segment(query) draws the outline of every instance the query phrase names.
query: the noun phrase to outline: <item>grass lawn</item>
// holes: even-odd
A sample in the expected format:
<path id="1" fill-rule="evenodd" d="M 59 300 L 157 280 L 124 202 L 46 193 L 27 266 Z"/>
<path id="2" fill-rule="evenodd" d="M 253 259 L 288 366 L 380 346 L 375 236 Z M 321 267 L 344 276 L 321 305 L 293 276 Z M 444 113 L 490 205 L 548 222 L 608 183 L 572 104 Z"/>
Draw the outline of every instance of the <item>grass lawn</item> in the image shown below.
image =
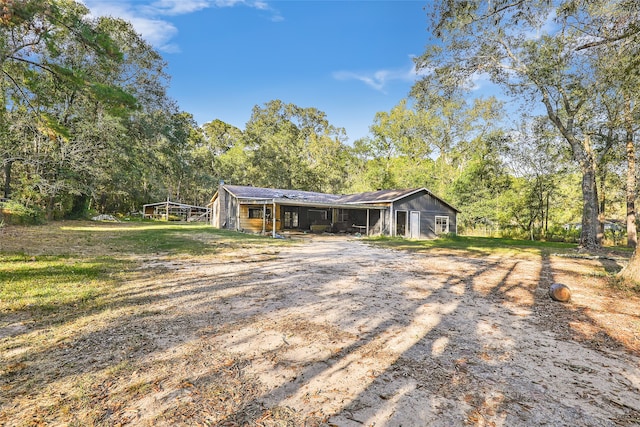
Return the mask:
<path id="1" fill-rule="evenodd" d="M 469 255 L 487 256 L 491 255 L 512 256 L 524 255 L 577 254 L 578 244 L 558 242 L 551 242 L 472 236 L 455 236 L 451 235 L 431 240 L 409 240 L 400 238 L 380 237 L 374 237 L 367 240 L 373 243 L 385 247 L 422 252 L 432 250 L 452 250 L 461 251 Z M 597 254 L 591 254 L 595 256 L 607 254 L 624 258 L 631 255 L 632 249 L 624 247 L 609 247 L 603 249 Z M 590 254 L 583 254 L 588 257 Z"/>
<path id="2" fill-rule="evenodd" d="M 87 310 L 103 306 L 101 298 L 127 279 L 142 258 L 157 256 L 170 257 L 199 256 L 247 245 L 283 245 L 289 242 L 263 237 L 215 229 L 205 224 L 177 224 L 157 222 L 115 223 L 97 223 L 78 221 L 63 221 L 41 226 L 14 226 L 0 229 L 0 313 L 25 310 L 36 313 L 62 314 L 67 310 Z"/>
<path id="3" fill-rule="evenodd" d="M 80 221 L 63 221 L 41 226 L 17 226 L 0 229 L 0 312 L 21 310 L 62 314 L 66 310 L 86 310 L 103 306 L 102 298 L 121 282 L 125 281 L 141 259 L 155 256 L 170 257 L 198 257 L 248 245 L 276 246 L 290 244 L 291 241 L 215 229 L 206 224 L 181 224 L 157 222 L 103 223 Z M 520 256 L 559 253 L 576 253 L 576 244 L 464 236 L 448 236 L 439 239 L 418 241 L 398 238 L 378 237 L 367 239 L 370 243 L 390 248 L 423 252 L 454 250 L 477 256 Z M 631 253 L 624 248 L 615 250 L 618 256 L 627 256 Z"/>
<path id="4" fill-rule="evenodd" d="M 620 264 L 613 260 L 561 258 L 553 254 L 579 255 L 574 245 L 472 237 L 450 237 L 429 241 L 380 238 L 362 239 L 312 235 L 302 244 L 292 239 L 278 239 L 213 229 L 209 225 L 154 222 L 106 223 L 63 221 L 41 226 L 8 226 L 0 229 L 0 425 L 294 425 L 327 426 L 326 417 L 332 410 L 319 399 L 322 393 L 332 393 L 328 402 L 339 402 L 352 395 L 340 386 L 357 387 L 370 379 L 368 361 L 392 378 L 401 366 L 395 363 L 404 345 L 422 347 L 418 353 L 433 364 L 450 355 L 451 363 L 470 357 L 470 353 L 439 353 L 435 348 L 452 329 L 467 332 L 450 335 L 452 351 L 470 348 L 500 331 L 515 342 L 523 338 L 512 323 L 526 321 L 529 328 L 554 328 L 560 318 L 565 335 L 634 351 L 638 297 L 612 290 L 606 279 Z M 551 304 L 538 284 L 553 278 L 576 284 L 577 304 L 565 307 Z M 468 369 L 482 369 L 474 378 L 492 374 L 503 348 L 490 358 L 484 345 Z M 281 402 L 296 389 L 304 405 L 266 404 L 261 399 L 282 394 Z M 364 247 L 362 243 L 419 252 L 426 256 Z M 474 379 L 457 398 L 463 404 L 476 388 Z M 338 382 L 329 387 L 312 373 L 325 373 Z M 420 387 L 429 388 L 436 380 L 431 369 Z M 372 388 L 372 397 L 389 403 L 387 396 Z M 359 377 L 349 376 L 348 367 L 360 366 Z M 442 376 L 435 391 L 452 385 Z M 404 343 L 390 356 L 390 341 Z M 424 315 L 425 323 L 417 329 L 415 320 Z M 345 373 L 332 373 L 337 366 L 345 366 Z M 421 372 L 408 364 L 406 373 Z M 430 333 L 427 324 L 442 329 Z M 382 314 L 389 317 L 384 322 L 375 319 Z M 469 320 L 469 313 L 477 313 L 478 318 Z M 630 253 L 615 252 L 621 258 Z M 442 324 L 429 323 L 442 318 Z"/>

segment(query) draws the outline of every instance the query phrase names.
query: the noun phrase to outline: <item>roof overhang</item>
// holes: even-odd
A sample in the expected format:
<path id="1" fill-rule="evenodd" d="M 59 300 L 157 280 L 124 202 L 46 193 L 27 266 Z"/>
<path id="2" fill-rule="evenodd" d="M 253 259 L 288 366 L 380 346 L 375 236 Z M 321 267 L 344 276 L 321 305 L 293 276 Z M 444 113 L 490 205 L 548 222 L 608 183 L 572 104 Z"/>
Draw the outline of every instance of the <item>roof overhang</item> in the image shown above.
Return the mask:
<path id="1" fill-rule="evenodd" d="M 238 198 L 239 204 L 252 205 L 276 204 L 284 206 L 300 206 L 307 207 L 326 208 L 349 209 L 362 209 L 360 210 L 371 209 L 386 210 L 389 206 L 368 204 L 352 204 L 324 202 L 319 202 L 299 200 L 283 199 L 275 198 L 277 199 L 266 199 L 244 198 Z"/>

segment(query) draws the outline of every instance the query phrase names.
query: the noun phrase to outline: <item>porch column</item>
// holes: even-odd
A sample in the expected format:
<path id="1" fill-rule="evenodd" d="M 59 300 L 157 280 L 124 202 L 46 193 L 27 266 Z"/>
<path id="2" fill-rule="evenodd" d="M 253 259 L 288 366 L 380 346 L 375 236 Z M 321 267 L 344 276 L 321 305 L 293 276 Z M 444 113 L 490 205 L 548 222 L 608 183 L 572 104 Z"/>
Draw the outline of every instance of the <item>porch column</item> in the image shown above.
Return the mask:
<path id="1" fill-rule="evenodd" d="M 266 232 L 266 200 L 263 204 L 263 215 L 262 219 L 263 219 L 262 223 L 263 227 L 262 232 L 263 236 Z"/>
<path id="2" fill-rule="evenodd" d="M 366 211 L 366 236 L 369 236 L 370 218 L 370 211 L 368 208 Z"/>
<path id="3" fill-rule="evenodd" d="M 240 212 L 241 210 L 241 204 L 239 203 L 237 203 L 236 216 L 236 230 L 239 231 L 241 230 L 241 222 L 240 224 L 241 216 Z"/>
<path id="4" fill-rule="evenodd" d="M 275 238 L 276 236 L 276 203 L 274 199 L 272 202 L 272 237 Z"/>

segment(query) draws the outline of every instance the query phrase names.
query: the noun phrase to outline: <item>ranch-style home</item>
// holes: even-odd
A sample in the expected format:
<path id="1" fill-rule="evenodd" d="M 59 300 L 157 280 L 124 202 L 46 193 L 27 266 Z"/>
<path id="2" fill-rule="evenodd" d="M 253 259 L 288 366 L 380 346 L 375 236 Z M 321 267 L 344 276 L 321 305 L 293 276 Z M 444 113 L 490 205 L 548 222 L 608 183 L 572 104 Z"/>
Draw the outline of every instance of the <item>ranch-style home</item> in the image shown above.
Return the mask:
<path id="1" fill-rule="evenodd" d="M 404 190 L 384 190 L 347 195 L 337 195 L 305 191 L 264 188 L 221 184 L 208 205 L 211 213 L 211 225 L 218 228 L 254 233 L 270 233 L 275 237 L 280 233 L 291 231 L 299 231 L 345 233 L 359 233 L 363 235 L 375 235 L 400 236 L 415 239 L 424 239 L 435 238 L 438 234 L 457 233 L 457 215 L 460 211 L 424 188 Z"/>

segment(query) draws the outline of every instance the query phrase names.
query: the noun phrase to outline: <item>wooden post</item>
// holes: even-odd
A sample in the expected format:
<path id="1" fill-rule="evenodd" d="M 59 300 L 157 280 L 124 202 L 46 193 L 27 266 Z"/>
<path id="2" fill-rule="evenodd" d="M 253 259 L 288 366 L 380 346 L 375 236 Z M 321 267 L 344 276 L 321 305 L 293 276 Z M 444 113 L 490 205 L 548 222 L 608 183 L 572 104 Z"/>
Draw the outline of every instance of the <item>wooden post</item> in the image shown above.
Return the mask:
<path id="1" fill-rule="evenodd" d="M 370 217 L 370 211 L 368 208 L 366 211 L 367 215 L 366 216 L 366 236 L 369 236 Z"/>
<path id="2" fill-rule="evenodd" d="M 241 231 L 241 222 L 240 224 L 241 218 L 241 205 L 238 201 L 237 203 L 236 216 L 236 231 Z"/>
<path id="3" fill-rule="evenodd" d="M 272 203 L 272 237 L 275 238 L 276 236 L 276 207 L 275 198 Z"/>
<path id="4" fill-rule="evenodd" d="M 262 234 L 264 235 L 266 232 L 266 202 L 267 201 L 263 202 L 263 225 Z"/>

